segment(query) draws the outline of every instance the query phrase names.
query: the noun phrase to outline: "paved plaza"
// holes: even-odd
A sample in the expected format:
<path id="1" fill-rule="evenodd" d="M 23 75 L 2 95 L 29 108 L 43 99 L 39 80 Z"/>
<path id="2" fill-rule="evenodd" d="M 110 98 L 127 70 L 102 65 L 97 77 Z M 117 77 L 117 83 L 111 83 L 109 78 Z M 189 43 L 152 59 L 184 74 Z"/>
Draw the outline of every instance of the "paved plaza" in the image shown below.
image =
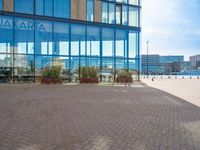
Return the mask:
<path id="1" fill-rule="evenodd" d="M 177 79 L 173 77 L 169 79 L 168 78 L 164 78 L 156 77 L 152 83 L 152 76 L 150 76 L 149 79 L 145 78 L 142 79 L 142 82 L 151 87 L 153 87 L 164 91 L 179 97 L 191 103 L 200 107 L 200 79 L 197 79 L 197 77 L 193 77 L 192 79 L 188 78 L 183 79 L 181 78 L 177 78 Z"/>
<path id="2" fill-rule="evenodd" d="M 200 109 L 199 107 L 179 98 L 154 88 L 148 87 L 139 83 L 125 86 L 117 85 L 115 86 L 103 84 L 99 85 L 50 85 L 44 86 L 37 84 L 0 84 L 0 150 L 200 150 Z"/>

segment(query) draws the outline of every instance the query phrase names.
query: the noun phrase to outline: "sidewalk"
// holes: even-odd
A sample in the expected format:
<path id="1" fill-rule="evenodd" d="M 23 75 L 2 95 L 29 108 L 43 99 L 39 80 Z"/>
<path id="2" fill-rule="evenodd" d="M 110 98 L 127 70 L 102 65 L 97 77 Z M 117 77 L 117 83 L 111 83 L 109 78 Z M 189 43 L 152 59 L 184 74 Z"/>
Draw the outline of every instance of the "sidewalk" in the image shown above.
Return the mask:
<path id="1" fill-rule="evenodd" d="M 160 79 L 156 78 L 152 83 L 152 78 L 148 78 L 150 79 L 142 79 L 141 81 L 147 85 L 151 87 L 153 87 L 164 91 L 174 95 L 183 99 L 190 103 L 194 104 L 200 107 L 200 79 Z"/>

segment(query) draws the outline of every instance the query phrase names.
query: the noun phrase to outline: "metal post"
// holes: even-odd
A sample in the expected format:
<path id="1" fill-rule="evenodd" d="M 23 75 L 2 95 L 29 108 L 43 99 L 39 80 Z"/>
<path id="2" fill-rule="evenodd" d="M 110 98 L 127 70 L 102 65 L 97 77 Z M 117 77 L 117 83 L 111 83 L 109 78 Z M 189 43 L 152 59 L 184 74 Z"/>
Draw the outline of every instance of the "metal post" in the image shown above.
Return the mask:
<path id="1" fill-rule="evenodd" d="M 149 40 L 146 42 L 147 46 L 147 77 L 148 79 L 149 71 L 149 62 L 148 57 L 149 45 Z"/>

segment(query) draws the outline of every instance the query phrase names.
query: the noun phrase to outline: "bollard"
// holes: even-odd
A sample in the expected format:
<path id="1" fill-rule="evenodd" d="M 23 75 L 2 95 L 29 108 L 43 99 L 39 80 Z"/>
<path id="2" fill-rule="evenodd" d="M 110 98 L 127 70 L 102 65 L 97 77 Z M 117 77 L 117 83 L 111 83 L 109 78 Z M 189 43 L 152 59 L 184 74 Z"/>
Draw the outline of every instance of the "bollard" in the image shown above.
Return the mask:
<path id="1" fill-rule="evenodd" d="M 184 79 L 184 76 L 182 76 L 182 79 Z"/>
<path id="2" fill-rule="evenodd" d="M 190 75 L 190 79 L 192 79 L 192 77 Z"/>
<path id="3" fill-rule="evenodd" d="M 199 79 L 199 76 L 196 78 Z"/>
<path id="4" fill-rule="evenodd" d="M 152 81 L 153 83 L 154 79 L 152 76 Z"/>

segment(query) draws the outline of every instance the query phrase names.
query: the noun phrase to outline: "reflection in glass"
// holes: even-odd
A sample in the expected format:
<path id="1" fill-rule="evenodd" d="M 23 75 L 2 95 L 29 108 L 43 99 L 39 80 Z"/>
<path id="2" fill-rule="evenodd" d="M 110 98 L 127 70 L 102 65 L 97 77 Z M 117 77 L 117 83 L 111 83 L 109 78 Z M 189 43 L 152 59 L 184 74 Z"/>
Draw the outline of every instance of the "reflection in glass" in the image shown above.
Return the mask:
<path id="1" fill-rule="evenodd" d="M 15 12 L 24 13 L 33 14 L 34 10 L 33 12 L 34 8 L 34 0 L 16 0 L 14 1 L 15 3 Z"/>

